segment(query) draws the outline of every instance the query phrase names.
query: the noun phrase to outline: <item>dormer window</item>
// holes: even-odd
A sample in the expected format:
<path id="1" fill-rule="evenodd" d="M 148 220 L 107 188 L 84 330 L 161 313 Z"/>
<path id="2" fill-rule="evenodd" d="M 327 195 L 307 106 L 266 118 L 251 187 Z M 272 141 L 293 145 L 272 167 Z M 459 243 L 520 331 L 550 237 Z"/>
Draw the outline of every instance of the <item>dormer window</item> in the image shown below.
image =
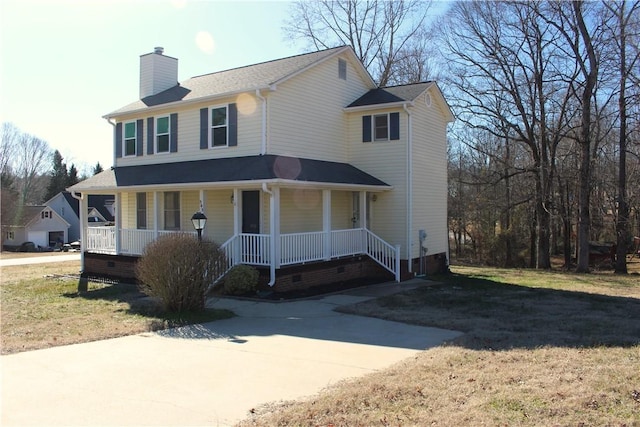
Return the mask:
<path id="1" fill-rule="evenodd" d="M 155 123 L 156 134 L 155 138 L 156 142 L 155 146 L 156 153 L 168 153 L 170 150 L 170 120 L 169 116 L 165 116 L 156 118 L 156 125 Z"/>
<path id="2" fill-rule="evenodd" d="M 135 156 L 136 152 L 137 140 L 136 141 L 137 133 L 137 124 L 135 121 L 124 123 L 124 136 L 123 140 L 124 144 L 124 156 Z"/>

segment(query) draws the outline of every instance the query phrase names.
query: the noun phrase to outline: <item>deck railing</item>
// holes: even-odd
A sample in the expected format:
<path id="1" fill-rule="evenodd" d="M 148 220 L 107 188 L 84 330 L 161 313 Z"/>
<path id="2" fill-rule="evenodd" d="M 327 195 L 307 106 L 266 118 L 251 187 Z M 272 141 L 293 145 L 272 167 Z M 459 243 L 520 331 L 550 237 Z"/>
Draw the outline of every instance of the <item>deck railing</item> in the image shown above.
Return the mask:
<path id="1" fill-rule="evenodd" d="M 399 246 L 392 246 L 368 229 L 360 229 L 332 230 L 329 235 L 322 231 L 284 234 L 280 235 L 279 265 L 291 265 L 361 254 L 366 254 L 393 274 L 398 282 L 400 278 L 400 253 Z M 251 234 L 243 233 L 232 237 L 220 246 L 225 253 L 227 261 L 225 271 L 238 264 L 246 264 L 268 266 L 273 258 L 270 234 Z M 155 240 L 157 236 L 173 233 L 175 231 L 165 231 L 122 229 L 120 233 L 120 254 L 141 255 L 146 245 Z M 97 253 L 116 254 L 116 227 L 87 227 L 87 251 Z M 189 234 L 196 234 L 192 230 Z"/>

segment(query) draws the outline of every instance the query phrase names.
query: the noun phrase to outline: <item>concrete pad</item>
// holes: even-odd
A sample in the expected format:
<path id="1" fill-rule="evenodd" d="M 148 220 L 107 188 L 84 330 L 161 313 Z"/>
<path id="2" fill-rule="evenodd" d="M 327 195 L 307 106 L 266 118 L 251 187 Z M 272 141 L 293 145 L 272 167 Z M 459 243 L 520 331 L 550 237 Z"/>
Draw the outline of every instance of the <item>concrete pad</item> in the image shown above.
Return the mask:
<path id="1" fill-rule="evenodd" d="M 234 310 L 238 317 L 211 323 L 96 342 L 1 356 L 2 391 L 1 422 L 2 426 L 23 425 L 73 426 L 84 425 L 160 425 L 164 426 L 211 425 L 231 425 L 247 416 L 252 408 L 267 402 L 294 399 L 315 394 L 323 388 L 339 381 L 385 368 L 423 350 L 459 336 L 458 332 L 448 331 L 337 313 L 332 310 L 336 305 L 368 299 L 362 296 L 335 295 L 319 299 L 284 303 L 255 302 L 221 299 L 213 302 L 214 306 Z"/>

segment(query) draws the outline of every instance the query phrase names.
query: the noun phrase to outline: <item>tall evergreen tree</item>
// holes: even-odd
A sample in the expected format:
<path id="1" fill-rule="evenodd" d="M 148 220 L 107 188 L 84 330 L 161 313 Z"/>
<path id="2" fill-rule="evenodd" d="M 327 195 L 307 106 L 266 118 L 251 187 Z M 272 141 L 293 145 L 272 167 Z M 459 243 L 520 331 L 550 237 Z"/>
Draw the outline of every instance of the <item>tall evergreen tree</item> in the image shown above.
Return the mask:
<path id="1" fill-rule="evenodd" d="M 93 169 L 93 175 L 95 175 L 103 171 L 103 168 L 99 161 L 97 162 Z"/>
<path id="2" fill-rule="evenodd" d="M 50 180 L 46 192 L 45 199 L 48 200 L 66 188 L 68 181 L 67 165 L 63 162 L 63 158 L 58 150 L 55 150 L 52 157 L 52 170 L 50 174 Z"/>
<path id="3" fill-rule="evenodd" d="M 66 182 L 65 188 L 69 187 L 78 183 L 80 180 L 78 176 L 78 172 L 74 164 L 71 164 L 71 166 L 69 169 L 67 177 Z"/>

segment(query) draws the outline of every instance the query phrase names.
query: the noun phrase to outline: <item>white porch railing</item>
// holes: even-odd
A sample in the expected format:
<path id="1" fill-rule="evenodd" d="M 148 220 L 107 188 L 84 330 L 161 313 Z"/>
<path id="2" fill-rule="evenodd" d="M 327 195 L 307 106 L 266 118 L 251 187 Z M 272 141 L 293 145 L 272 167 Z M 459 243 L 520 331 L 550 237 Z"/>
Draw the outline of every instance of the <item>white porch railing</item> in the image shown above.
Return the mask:
<path id="1" fill-rule="evenodd" d="M 86 246 L 87 251 L 95 253 L 109 254 L 113 255 L 116 254 L 116 246 L 115 239 L 116 241 L 115 227 L 87 227 Z"/>
<path id="2" fill-rule="evenodd" d="M 369 230 L 365 229 L 366 241 L 366 253 L 373 259 L 390 272 L 394 273 L 396 282 L 400 282 L 400 245 L 393 246 L 391 245 Z"/>
<path id="3" fill-rule="evenodd" d="M 321 232 L 306 232 L 300 233 L 284 234 L 280 236 L 280 265 L 287 265 L 303 263 L 321 260 L 325 258 L 324 253 L 324 239 L 325 233 Z"/>
<path id="4" fill-rule="evenodd" d="M 396 281 L 400 281 L 400 252 L 399 245 L 394 247 L 367 229 L 331 230 L 329 238 L 323 231 L 285 234 L 280 236 L 280 252 L 279 265 L 291 265 L 360 254 L 366 254 L 386 269 L 394 274 Z M 225 271 L 238 264 L 245 264 L 269 266 L 272 259 L 270 234 L 247 234 L 243 233 L 232 237 L 220 246 L 225 253 L 227 261 Z M 141 255 L 146 245 L 156 239 L 156 232 L 152 230 L 122 229 L 120 233 L 120 254 Z M 88 227 L 86 251 L 98 253 L 116 254 L 115 227 Z M 157 236 L 172 233 L 174 231 L 158 231 Z"/>

